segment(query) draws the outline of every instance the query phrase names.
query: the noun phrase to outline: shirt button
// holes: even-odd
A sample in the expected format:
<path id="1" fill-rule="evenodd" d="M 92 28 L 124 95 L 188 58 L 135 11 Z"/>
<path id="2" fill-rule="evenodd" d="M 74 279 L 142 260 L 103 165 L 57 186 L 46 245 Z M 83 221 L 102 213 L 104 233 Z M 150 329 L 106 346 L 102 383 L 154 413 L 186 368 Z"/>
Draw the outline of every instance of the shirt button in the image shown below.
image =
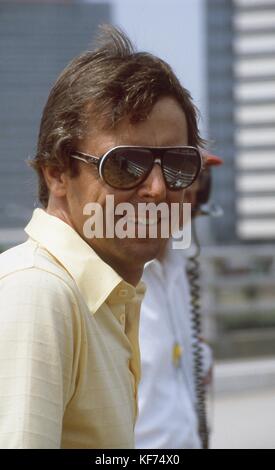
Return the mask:
<path id="1" fill-rule="evenodd" d="M 126 289 L 120 289 L 118 293 L 119 297 L 125 298 L 128 294 L 128 290 Z"/>
<path id="2" fill-rule="evenodd" d="M 123 326 L 125 323 L 125 314 L 121 314 L 120 317 L 120 322 Z"/>

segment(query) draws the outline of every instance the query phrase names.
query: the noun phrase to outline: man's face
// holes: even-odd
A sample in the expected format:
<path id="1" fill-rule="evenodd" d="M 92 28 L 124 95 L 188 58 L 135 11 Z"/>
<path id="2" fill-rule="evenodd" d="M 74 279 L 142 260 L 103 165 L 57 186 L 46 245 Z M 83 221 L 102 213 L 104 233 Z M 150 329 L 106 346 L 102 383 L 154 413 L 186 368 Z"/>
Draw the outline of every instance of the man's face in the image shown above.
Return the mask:
<path id="1" fill-rule="evenodd" d="M 119 270 L 119 265 L 123 263 L 133 263 L 143 267 L 144 263 L 156 257 L 166 240 L 159 238 L 96 238 L 88 239 L 84 236 L 83 227 L 88 216 L 83 216 L 83 209 L 86 204 L 92 202 L 99 203 L 104 211 L 106 204 L 106 195 L 114 195 L 114 205 L 125 202 L 130 203 L 135 207 L 137 216 L 137 208 L 139 203 L 165 203 L 169 204 L 183 201 L 184 190 L 176 191 L 170 191 L 166 187 L 160 166 L 156 163 L 147 179 L 136 188 L 129 190 L 120 190 L 112 188 L 101 179 L 95 165 L 88 165 L 83 162 L 79 162 L 80 169 L 78 177 L 69 178 L 66 196 L 70 220 L 74 228 L 98 254 L 101 258 L 115 269 Z M 167 97 L 158 101 L 147 119 L 134 125 L 130 124 L 129 120 L 125 119 L 117 126 L 115 130 L 88 134 L 86 138 L 82 141 L 77 150 L 96 156 L 101 156 L 113 147 L 120 145 L 157 146 L 173 146 L 188 145 L 187 127 L 185 115 L 179 105 L 174 99 Z"/>

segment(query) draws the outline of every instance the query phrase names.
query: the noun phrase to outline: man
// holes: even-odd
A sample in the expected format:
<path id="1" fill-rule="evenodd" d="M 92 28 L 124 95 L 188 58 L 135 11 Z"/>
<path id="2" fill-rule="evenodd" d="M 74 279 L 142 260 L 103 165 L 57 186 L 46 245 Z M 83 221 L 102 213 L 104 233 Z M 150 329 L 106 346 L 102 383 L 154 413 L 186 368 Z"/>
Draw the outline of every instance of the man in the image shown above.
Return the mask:
<path id="1" fill-rule="evenodd" d="M 198 342 L 191 313 L 191 298 L 189 281 L 186 270 L 187 266 L 186 251 L 172 250 L 172 244 L 170 239 L 155 260 L 146 263 L 143 276 L 147 289 L 141 310 L 140 336 L 141 364 L 142 375 L 139 387 L 139 413 L 135 430 L 136 447 L 162 449 L 174 448 L 191 449 L 199 449 L 202 445 L 196 410 L 197 395 L 195 386 L 194 371 L 194 343 Z M 197 199 L 199 191 L 206 190 L 200 182 L 202 178 L 198 178 L 192 187 L 186 191 L 185 200 L 192 204 L 192 215 L 199 211 L 200 205 Z M 201 342 L 200 346 L 202 351 L 202 369 L 205 383 L 210 378 L 211 362 L 211 351 L 205 343 Z M 211 171 L 209 165 L 218 165 L 223 162 L 219 157 L 211 156 L 208 160 L 207 172 Z"/>
<path id="2" fill-rule="evenodd" d="M 145 263 L 156 256 L 165 240 L 160 237 L 130 238 L 110 237 L 105 234 L 109 227 L 104 227 L 104 237 L 92 238 L 86 230 L 91 214 L 88 204 L 96 203 L 107 213 L 107 196 L 113 196 L 114 207 L 126 202 L 136 209 L 140 203 L 182 203 L 185 189 L 197 178 L 203 161 L 197 148 L 202 143 L 198 132 L 196 113 L 189 94 L 180 84 L 170 67 L 160 59 L 149 54 L 134 52 L 128 38 L 117 30 L 110 27 L 104 30 L 99 48 L 84 53 L 72 61 L 61 74 L 51 91 L 42 116 L 36 155 L 32 164 L 39 176 L 39 195 L 43 208 L 35 210 L 32 218 L 25 230 L 29 237 L 27 242 L 4 253 L 0 258 L 0 327 L 1 369 L 0 392 L 0 448 L 131 448 L 134 444 L 133 430 L 136 414 L 137 385 L 140 375 L 138 336 L 139 310 L 145 287 L 139 282 Z M 160 220 L 140 219 L 136 216 L 127 221 L 135 230 L 152 223 L 159 227 Z M 121 221 L 121 215 L 115 215 L 114 224 Z"/>

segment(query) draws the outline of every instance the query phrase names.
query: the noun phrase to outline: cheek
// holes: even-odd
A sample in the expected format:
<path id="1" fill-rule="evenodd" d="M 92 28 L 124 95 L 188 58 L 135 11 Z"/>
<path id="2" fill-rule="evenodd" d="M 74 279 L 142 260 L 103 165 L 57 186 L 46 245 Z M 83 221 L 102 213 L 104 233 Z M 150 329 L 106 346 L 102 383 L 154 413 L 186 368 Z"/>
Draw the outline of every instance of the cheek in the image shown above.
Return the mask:
<path id="1" fill-rule="evenodd" d="M 168 191 L 167 198 L 167 199 L 169 202 L 170 203 L 179 203 L 186 202 L 185 200 L 185 196 L 186 190 L 182 190 L 180 191 Z"/>
<path id="2" fill-rule="evenodd" d="M 176 211 L 176 213 L 174 213 L 176 217 L 179 217 L 179 226 L 181 227 L 183 226 L 185 217 L 184 213 L 186 208 L 181 203 L 185 203 L 190 201 L 186 201 L 185 194 L 186 196 L 186 190 L 182 190 L 180 191 L 175 191 L 173 192 L 169 191 L 169 203 L 172 204 L 179 204 L 179 208 Z"/>
<path id="3" fill-rule="evenodd" d="M 122 203 L 131 203 L 131 201 L 132 201 L 134 205 L 135 197 L 135 190 L 124 190 L 126 191 L 116 190 L 114 188 L 112 193 L 114 197 L 114 201 L 115 205 Z"/>
<path id="4" fill-rule="evenodd" d="M 72 184 L 70 193 L 71 201 L 79 206 L 82 211 L 84 206 L 84 205 L 90 202 L 97 202 L 104 207 L 105 203 L 105 197 L 107 192 L 103 185 L 101 181 L 93 177 L 93 176 L 82 173 Z"/>

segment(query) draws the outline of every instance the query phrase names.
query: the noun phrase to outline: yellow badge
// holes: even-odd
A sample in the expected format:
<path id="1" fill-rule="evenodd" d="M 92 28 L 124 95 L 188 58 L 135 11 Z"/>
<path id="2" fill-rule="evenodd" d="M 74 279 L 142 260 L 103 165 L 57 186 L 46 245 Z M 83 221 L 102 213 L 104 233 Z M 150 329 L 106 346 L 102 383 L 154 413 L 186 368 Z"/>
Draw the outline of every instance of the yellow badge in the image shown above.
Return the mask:
<path id="1" fill-rule="evenodd" d="M 173 363 L 175 367 L 179 367 L 180 362 L 183 350 L 182 349 L 181 345 L 179 343 L 175 343 L 173 347 Z"/>

